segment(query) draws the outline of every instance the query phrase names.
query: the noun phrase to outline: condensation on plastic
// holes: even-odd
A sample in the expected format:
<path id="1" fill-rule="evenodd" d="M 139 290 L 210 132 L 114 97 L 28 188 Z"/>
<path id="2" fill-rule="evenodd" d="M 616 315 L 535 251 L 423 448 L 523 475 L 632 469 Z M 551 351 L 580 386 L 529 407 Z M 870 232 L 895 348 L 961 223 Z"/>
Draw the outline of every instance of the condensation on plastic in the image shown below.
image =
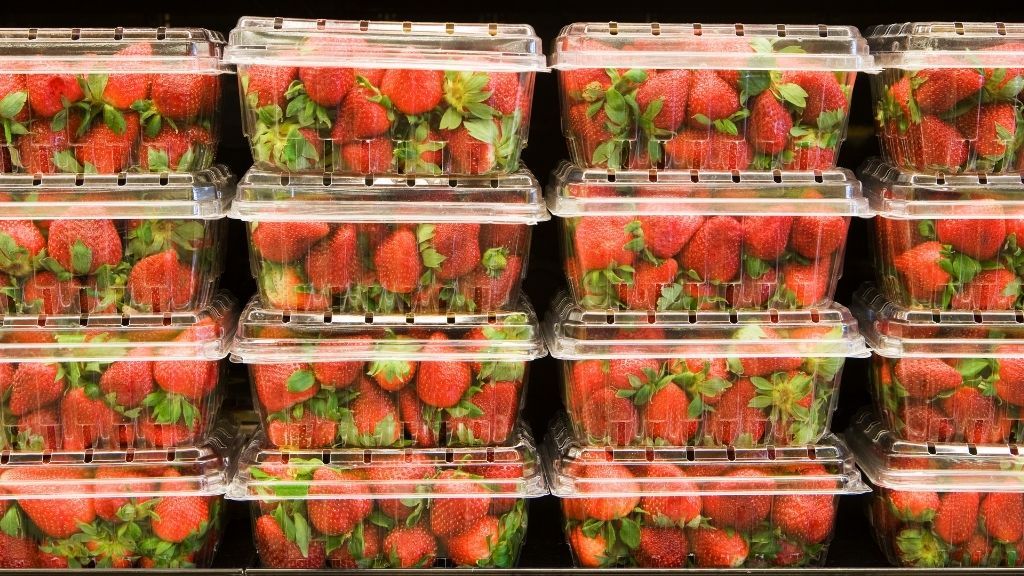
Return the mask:
<path id="1" fill-rule="evenodd" d="M 870 28 L 865 37 L 878 66 L 909 69 L 932 68 L 1000 68 L 1019 67 L 1024 54 L 1024 24 L 995 22 L 908 22 L 899 24 L 878 25 Z M 991 48 L 1012 43 L 1007 49 L 999 50 Z"/>
<path id="2" fill-rule="evenodd" d="M 1000 219 L 1011 217 L 1024 217 L 1024 177 L 1020 174 L 949 174 L 918 172 L 901 169 L 878 158 L 870 158 L 857 170 L 864 186 L 864 194 L 878 217 L 901 220 L 915 220 L 935 218 L 951 218 L 971 220 Z"/>
<path id="3" fill-rule="evenodd" d="M 452 23 L 324 20 L 289 18 L 269 18 L 243 16 L 229 35 L 229 45 L 225 51 L 225 61 L 232 64 L 256 64 L 333 67 L 466 70 L 534 72 L 547 70 L 540 39 L 529 24 Z M 314 48 L 303 47 L 310 39 L 317 42 Z"/>
<path id="4" fill-rule="evenodd" d="M 250 170 L 238 184 L 238 194 L 231 206 L 228 216 L 245 221 L 282 221 L 311 220 L 331 222 L 374 223 L 447 223 L 452 222 L 514 224 L 531 225 L 551 219 L 543 203 L 540 185 L 528 170 L 523 169 L 510 175 L 496 178 L 480 177 L 414 177 L 392 176 L 356 177 L 331 174 L 312 175 L 288 174 Z"/>
<path id="5" fill-rule="evenodd" d="M 549 60 L 552 67 L 559 70 L 574 69 L 630 67 L 661 69 L 708 69 L 874 71 L 875 67 L 866 42 L 855 27 L 844 26 L 776 24 L 683 24 L 595 22 L 571 24 L 563 28 L 554 43 L 553 52 Z M 775 52 L 753 52 L 752 44 L 758 41 L 773 42 Z M 791 47 L 801 48 L 803 53 L 794 52 Z"/>

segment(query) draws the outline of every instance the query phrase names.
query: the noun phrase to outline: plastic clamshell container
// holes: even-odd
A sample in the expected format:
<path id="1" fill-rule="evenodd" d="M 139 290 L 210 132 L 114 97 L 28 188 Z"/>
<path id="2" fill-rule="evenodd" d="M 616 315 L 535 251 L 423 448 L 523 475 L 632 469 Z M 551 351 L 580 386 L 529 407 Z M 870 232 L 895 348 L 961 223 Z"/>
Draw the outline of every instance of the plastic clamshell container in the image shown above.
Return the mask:
<path id="1" fill-rule="evenodd" d="M 856 292 L 854 309 L 867 342 L 873 350 L 870 390 L 878 413 L 886 426 L 896 437 L 915 442 L 952 442 L 989 443 L 1020 442 L 1024 437 L 1024 381 L 1016 374 L 1024 365 L 1024 321 L 1018 311 L 935 311 L 905 309 L 889 301 L 869 284 Z"/>
<path id="2" fill-rule="evenodd" d="M 603 22 L 571 24 L 561 29 L 549 62 L 559 73 L 563 130 L 573 163 L 582 166 L 628 169 L 666 168 L 727 170 L 834 169 L 840 145 L 845 138 L 852 90 L 858 71 L 872 71 L 873 63 L 864 40 L 855 27 L 815 25 L 680 24 Z"/>
<path id="3" fill-rule="evenodd" d="M 535 73 L 546 71 L 540 40 L 530 25 L 326 20 L 242 17 L 231 34 L 224 60 L 238 67 L 243 123 L 258 168 L 285 172 L 307 172 L 492 175 L 509 174 L 518 169 L 520 153 L 527 143 Z"/>
<path id="4" fill-rule="evenodd" d="M 251 502 L 256 548 L 263 568 L 427 568 L 452 565 L 491 568 L 515 568 L 527 528 L 528 499 L 549 494 L 534 443 L 524 425 L 518 425 L 508 448 L 466 448 L 282 451 L 267 447 L 259 437 L 243 453 L 227 498 Z"/>
<path id="5" fill-rule="evenodd" d="M 858 182 L 849 171 L 804 172 L 618 171 L 580 168 L 564 161 L 552 174 L 546 198 L 550 212 L 561 219 L 563 252 L 570 289 L 578 305 L 591 309 L 632 309 L 643 310 L 811 308 L 829 306 L 841 274 L 848 227 L 851 216 L 867 217 L 871 214 Z"/>
<path id="6" fill-rule="evenodd" d="M 868 492 L 844 443 L 834 435 L 826 435 L 817 444 L 773 448 L 592 448 L 578 444 L 569 423 L 564 419 L 556 420 L 542 449 L 551 492 L 561 500 L 567 538 L 577 567 L 737 568 L 823 566 L 835 523 L 839 496 Z"/>
<path id="7" fill-rule="evenodd" d="M 192 174 L 60 175 L 0 175 L 0 289 L 0 311 L 9 314 L 51 315 L 194 311 L 207 305 L 216 292 L 222 267 L 227 206 L 234 193 L 235 178 L 222 165 Z"/>
<path id="8" fill-rule="evenodd" d="M 1024 308 L 1020 285 L 1024 267 L 1018 240 L 1024 237 L 1024 180 L 1021 175 L 943 175 L 904 171 L 877 159 L 870 159 L 859 169 L 866 195 L 877 215 L 874 231 L 874 249 L 878 282 L 887 296 L 900 305 L 911 308 L 976 310 Z"/>
<path id="9" fill-rule="evenodd" d="M 250 171 L 240 184 L 229 216 L 247 222 L 251 267 L 261 299 L 269 308 L 300 311 L 329 310 L 375 313 L 416 312 L 478 312 L 504 310 L 516 304 L 527 268 L 532 225 L 550 218 L 543 203 L 540 184 L 525 170 L 501 179 L 380 177 L 369 180 L 361 177 L 294 175 Z"/>
<path id="10" fill-rule="evenodd" d="M 572 429 L 581 443 L 591 445 L 748 446 L 806 444 L 815 442 L 827 433 L 837 398 L 841 373 L 846 357 L 865 357 L 869 354 L 850 312 L 839 305 L 813 311 L 732 312 L 588 312 L 575 307 L 564 294 L 546 318 L 544 328 L 549 353 L 563 362 L 563 397 Z"/>
<path id="11" fill-rule="evenodd" d="M 889 162 L 906 169 L 950 173 L 964 172 L 1013 173 L 1023 168 L 1017 113 L 1021 105 L 1020 94 L 1024 84 L 1024 24 L 959 22 L 910 22 L 872 27 L 866 36 L 882 73 L 871 78 L 877 132 L 883 157 Z"/>
<path id="12" fill-rule="evenodd" d="M 210 568 L 221 535 L 223 498 L 229 479 L 229 461 L 236 429 L 222 420 L 207 440 L 194 446 L 171 449 L 96 450 L 11 453 L 4 452 L 0 472 L 0 509 L 2 516 L 0 567 L 7 569 L 39 568 L 51 571 L 81 568 Z"/>
<path id="13" fill-rule="evenodd" d="M 241 325 L 232 350 L 232 360 L 249 365 L 253 396 L 271 446 L 293 448 L 503 445 L 515 440 L 513 429 L 524 400 L 529 362 L 546 354 L 535 313 L 525 298 L 520 300 L 516 311 L 481 315 L 333 315 L 293 313 L 289 315 L 261 308 L 255 297 L 242 315 Z"/>
<path id="14" fill-rule="evenodd" d="M 193 313 L 68 316 L 5 316 L 0 323 L 0 374 L 4 383 L 4 393 L 0 398 L 0 450 L 26 451 L 149 448 L 162 448 L 199 444 L 211 431 L 223 397 L 220 360 L 226 358 L 237 320 L 236 302 L 227 292 L 221 292 L 208 307 Z"/>
<path id="15" fill-rule="evenodd" d="M 5 79 L 0 86 L 0 117 L 4 129 L 0 139 L 0 172 L 49 173 L 193 172 L 212 166 L 219 141 L 221 53 L 225 41 L 218 32 L 194 28 L 118 28 L 0 28 L 0 71 Z"/>
<path id="16" fill-rule="evenodd" d="M 890 562 L 897 566 L 929 568 L 944 567 L 1024 567 L 1024 536 L 1020 518 L 1024 502 L 1024 458 L 1013 444 L 979 444 L 915 442 L 903 440 L 867 410 L 856 416 L 844 435 L 854 453 L 858 465 L 876 489 L 870 499 L 870 515 L 876 539 Z"/>

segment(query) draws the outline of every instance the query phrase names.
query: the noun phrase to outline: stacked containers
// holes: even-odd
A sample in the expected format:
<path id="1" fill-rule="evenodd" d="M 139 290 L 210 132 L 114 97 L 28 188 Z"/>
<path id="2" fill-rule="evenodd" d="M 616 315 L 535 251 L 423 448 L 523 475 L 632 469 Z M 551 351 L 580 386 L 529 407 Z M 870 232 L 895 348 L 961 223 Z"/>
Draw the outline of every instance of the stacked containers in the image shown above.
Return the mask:
<path id="1" fill-rule="evenodd" d="M 546 70 L 538 36 L 526 25 L 300 20 L 243 17 L 232 32 L 226 60 L 238 66 L 244 126 L 256 165 L 243 180 L 231 214 L 247 223 L 251 265 L 259 293 L 245 313 L 232 357 L 249 365 L 254 397 L 264 428 L 237 493 L 254 501 L 254 532 L 262 564 L 267 567 L 430 567 L 436 563 L 514 567 L 525 530 L 525 504 L 510 497 L 492 501 L 485 494 L 507 491 L 521 498 L 539 491 L 535 448 L 517 431 L 529 361 L 544 354 L 536 316 L 520 293 L 530 246 L 530 226 L 548 218 L 536 179 L 518 163 L 527 139 L 535 72 Z M 284 486 L 270 485 L 263 462 L 290 461 L 271 474 L 287 479 Z M 321 449 L 311 464 L 300 450 Z M 420 505 L 408 503 L 411 494 L 427 496 Z M 341 512 L 353 522 L 337 524 Z"/>

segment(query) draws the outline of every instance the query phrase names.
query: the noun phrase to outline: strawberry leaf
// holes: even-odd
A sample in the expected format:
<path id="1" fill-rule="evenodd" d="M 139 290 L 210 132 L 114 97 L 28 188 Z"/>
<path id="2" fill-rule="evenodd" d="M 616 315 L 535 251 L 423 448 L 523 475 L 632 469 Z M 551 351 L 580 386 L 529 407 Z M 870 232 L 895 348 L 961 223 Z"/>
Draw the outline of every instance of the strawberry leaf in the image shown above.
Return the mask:
<path id="1" fill-rule="evenodd" d="M 640 526 L 636 521 L 627 517 L 620 520 L 619 537 L 625 545 L 631 549 L 635 549 L 639 547 L 640 541 Z"/>
<path id="2" fill-rule="evenodd" d="M 300 393 L 310 389 L 315 383 L 315 378 L 312 370 L 300 370 L 291 374 L 287 380 L 286 387 L 289 392 Z"/>
<path id="3" fill-rule="evenodd" d="M 8 119 L 13 119 L 23 110 L 27 97 L 27 91 L 16 91 L 8 94 L 2 99 L 0 99 L 0 117 Z"/>

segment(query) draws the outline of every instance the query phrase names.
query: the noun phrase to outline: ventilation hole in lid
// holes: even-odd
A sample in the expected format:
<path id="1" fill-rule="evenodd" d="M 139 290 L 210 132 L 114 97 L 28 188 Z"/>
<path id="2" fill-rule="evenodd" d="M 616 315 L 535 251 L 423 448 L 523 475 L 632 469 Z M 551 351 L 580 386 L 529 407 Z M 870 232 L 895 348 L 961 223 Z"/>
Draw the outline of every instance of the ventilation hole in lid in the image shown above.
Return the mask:
<path id="1" fill-rule="evenodd" d="M 127 182 L 127 174 L 122 172 L 122 173 L 118 174 L 117 185 L 118 186 L 125 186 Z"/>
<path id="2" fill-rule="evenodd" d="M 926 443 L 926 449 L 929 454 L 934 455 L 937 453 L 935 445 L 931 442 L 927 442 L 929 443 Z"/>
<path id="3" fill-rule="evenodd" d="M 818 323 L 820 320 L 820 315 L 818 310 L 816 309 L 811 309 L 809 312 L 810 317 L 810 321 L 813 323 Z"/>
<path id="4" fill-rule="evenodd" d="M 492 463 L 493 463 L 495 459 L 494 456 L 494 448 L 492 447 L 488 447 L 485 451 L 485 458 L 487 462 Z"/>
<path id="5" fill-rule="evenodd" d="M 322 323 L 326 324 L 330 324 L 332 319 L 332 312 L 328 310 L 324 312 L 322 319 Z"/>
<path id="6" fill-rule="evenodd" d="M 613 21 L 611 21 L 608 25 L 609 30 L 609 34 L 614 36 L 618 34 L 618 26 L 617 22 Z"/>
<path id="7" fill-rule="evenodd" d="M 653 169 L 648 171 L 648 181 L 653 183 L 658 181 L 658 171 Z"/>
<path id="8" fill-rule="evenodd" d="M 1020 439 L 1015 439 L 1015 441 L 1008 446 L 1009 450 L 1012 455 L 1017 456 L 1019 455 L 1019 452 L 1018 447 L 1016 443 Z"/>
<path id="9" fill-rule="evenodd" d="M 817 453 L 814 446 L 812 445 L 807 445 L 806 450 L 807 448 L 807 458 L 811 460 L 817 460 Z"/>
<path id="10" fill-rule="evenodd" d="M 83 313 L 79 318 L 79 326 L 83 327 L 87 327 L 89 323 L 89 317 L 88 313 Z"/>
<path id="11" fill-rule="evenodd" d="M 660 28 L 660 24 L 656 22 L 652 22 L 654 23 L 651 23 L 651 34 L 655 36 L 659 36 L 661 32 Z"/>
<path id="12" fill-rule="evenodd" d="M 281 464 L 287 465 L 289 463 L 290 459 L 290 454 L 286 452 L 285 452 L 281 454 Z"/>
<path id="13" fill-rule="evenodd" d="M 617 178 L 615 171 L 611 169 L 609 169 L 606 173 L 606 181 L 610 183 L 612 183 L 616 182 L 616 178 Z"/>
<path id="14" fill-rule="evenodd" d="M 456 320 L 454 313 L 449 312 L 446 318 L 446 323 L 452 325 L 454 325 Z"/>
<path id="15" fill-rule="evenodd" d="M 38 29 L 36 28 L 32 28 L 28 30 L 28 38 L 29 40 L 33 40 L 37 39 Z"/>
<path id="16" fill-rule="evenodd" d="M 776 458 L 776 450 L 774 446 L 775 445 L 768 445 L 766 448 L 767 458 L 770 460 L 775 460 Z"/>
<path id="17" fill-rule="evenodd" d="M 819 24 L 818 27 L 818 31 L 819 37 L 820 37 L 824 38 L 828 36 L 828 26 L 823 24 Z"/>
<path id="18" fill-rule="evenodd" d="M 940 172 L 939 172 L 935 174 L 935 176 L 936 184 L 943 185 L 945 184 L 945 177 L 944 173 Z"/>
<path id="19" fill-rule="evenodd" d="M 696 36 L 702 36 L 702 25 L 699 23 L 694 23 L 693 26 L 693 34 Z"/>
<path id="20" fill-rule="evenodd" d="M 731 446 L 728 446 L 726 450 L 727 454 L 727 459 L 730 461 L 735 461 L 736 456 L 735 451 L 735 447 L 730 445 Z"/>
<path id="21" fill-rule="evenodd" d="M 416 179 L 412 177 L 410 177 L 406 179 L 406 185 L 409 187 L 415 187 L 416 183 Z"/>
<path id="22" fill-rule="evenodd" d="M 782 174 L 780 170 L 776 169 L 772 171 L 773 181 L 776 183 L 781 183 L 782 181 Z"/>
<path id="23" fill-rule="evenodd" d="M 84 174 L 78 172 L 75 176 L 75 186 L 80 186 L 84 185 Z"/>
<path id="24" fill-rule="evenodd" d="M 166 39 L 166 27 L 161 26 L 163 27 L 158 27 L 156 31 L 156 39 L 158 40 L 162 40 Z"/>
<path id="25" fill-rule="evenodd" d="M 32 185 L 34 186 L 38 186 L 42 184 L 42 179 L 41 174 L 34 174 L 33 176 L 33 180 Z"/>
<path id="26" fill-rule="evenodd" d="M 734 29 L 735 34 L 738 36 L 744 36 L 745 34 L 744 25 L 742 24 L 735 24 Z"/>
<path id="27" fill-rule="evenodd" d="M 402 25 L 403 32 L 404 32 L 408 33 L 412 31 L 412 22 L 408 21 L 404 21 Z"/>
<path id="28" fill-rule="evenodd" d="M 273 23 L 273 29 L 278 30 L 282 29 L 283 27 L 283 18 L 279 17 L 275 17 Z"/>
<path id="29" fill-rule="evenodd" d="M 374 184 L 374 180 L 373 176 L 369 175 L 365 175 L 367 176 L 364 176 L 364 185 L 368 187 L 372 187 Z"/>
<path id="30" fill-rule="evenodd" d="M 368 30 L 369 26 L 369 21 L 364 20 L 360 20 L 358 24 L 359 31 L 361 32 L 365 32 Z"/>
<path id="31" fill-rule="evenodd" d="M 169 448 L 166 453 L 166 461 L 169 462 L 174 462 L 176 459 L 176 452 L 173 448 Z"/>
<path id="32" fill-rule="evenodd" d="M 167 313 L 163 316 L 162 321 L 162 325 L 165 326 L 170 326 L 172 323 L 172 319 L 170 313 Z"/>
<path id="33" fill-rule="evenodd" d="M 769 317 L 769 321 L 773 324 L 777 324 L 779 321 L 778 309 L 772 308 L 768 310 Z"/>
<path id="34" fill-rule="evenodd" d="M 113 35 L 113 39 L 119 41 L 123 39 L 123 35 L 124 29 L 123 27 L 116 27 L 114 30 Z"/>
<path id="35" fill-rule="evenodd" d="M 317 31 L 318 30 L 324 30 L 326 27 L 326 20 L 324 19 L 317 19 L 316 24 Z"/>
<path id="36" fill-rule="evenodd" d="M 937 324 L 941 322 L 941 315 L 939 310 L 934 308 L 931 312 L 932 322 Z"/>
<path id="37" fill-rule="evenodd" d="M 450 35 L 454 34 L 455 30 L 455 24 L 452 22 L 449 22 L 445 23 L 445 33 Z"/>
<path id="38" fill-rule="evenodd" d="M 71 31 L 71 39 L 76 41 L 81 39 L 81 29 L 79 28 L 73 28 Z"/>
<path id="39" fill-rule="evenodd" d="M 973 313 L 973 317 L 975 324 L 979 324 L 983 323 L 982 313 L 978 310 L 974 310 Z"/>
<path id="40" fill-rule="evenodd" d="M 135 448 L 129 448 L 125 454 L 125 462 L 130 463 L 134 462 L 135 458 Z M 127 426 L 124 427 L 127 428 Z"/>
<path id="41" fill-rule="evenodd" d="M 734 170 L 733 169 L 731 178 L 733 183 L 740 183 L 741 181 L 740 175 L 738 170 Z"/>
<path id="42" fill-rule="evenodd" d="M 1014 313 L 1015 321 L 1018 323 L 1024 323 L 1024 311 L 1020 310 L 1015 310 Z"/>
<path id="43" fill-rule="evenodd" d="M 737 313 L 735 309 L 730 309 L 729 312 L 729 320 L 731 324 L 738 324 L 738 317 Z"/>
<path id="44" fill-rule="evenodd" d="M 88 464 L 92 463 L 93 459 L 93 449 L 89 448 L 84 451 L 83 458 L 84 463 Z"/>
<path id="45" fill-rule="evenodd" d="M 283 311 L 281 317 L 281 322 L 286 324 L 291 322 L 289 321 L 291 321 L 290 311 Z"/>
<path id="46" fill-rule="evenodd" d="M 492 312 L 488 312 L 487 320 L 488 324 L 496 324 L 497 322 L 497 318 L 496 313 Z"/>
<path id="47" fill-rule="evenodd" d="M 290 182 L 290 176 L 286 173 L 281 173 L 279 177 L 280 185 L 283 186 L 288 186 Z"/>
<path id="48" fill-rule="evenodd" d="M 785 24 L 778 24 L 776 25 L 777 35 L 780 37 L 786 37 L 787 33 Z"/>
<path id="49" fill-rule="evenodd" d="M 330 186 L 332 181 L 332 177 L 330 173 L 324 173 L 322 179 L 322 185 L 326 187 Z"/>
<path id="50" fill-rule="evenodd" d="M 52 459 L 52 455 L 49 451 L 45 451 L 47 452 L 44 452 L 41 458 L 41 462 L 44 464 L 49 464 Z"/>
<path id="51" fill-rule="evenodd" d="M 366 312 L 364 316 L 364 323 L 369 324 L 373 324 L 374 318 L 373 313 L 371 312 Z"/>
<path id="52" fill-rule="evenodd" d="M 700 180 L 699 171 L 691 168 L 690 173 L 690 178 L 692 183 L 699 183 Z"/>
<path id="53" fill-rule="evenodd" d="M 498 27 L 497 23 L 490 23 L 488 27 L 488 31 L 489 35 L 493 36 L 497 36 L 498 34 Z"/>
<path id="54" fill-rule="evenodd" d="M 490 187 L 496 189 L 500 186 L 500 181 L 497 179 L 491 179 L 490 182 Z"/>
<path id="55" fill-rule="evenodd" d="M 405 320 L 406 324 L 414 324 L 415 322 L 415 314 L 411 313 L 407 313 L 405 317 Z"/>
<path id="56" fill-rule="evenodd" d="M 687 319 L 689 324 L 696 324 L 697 322 L 697 315 L 695 310 L 687 310 Z"/>
<path id="57" fill-rule="evenodd" d="M 964 30 L 964 26 L 962 22 L 955 22 L 954 25 L 954 30 L 957 35 L 964 35 L 965 31 Z"/>
<path id="58" fill-rule="evenodd" d="M 656 322 L 656 314 L 654 310 L 648 310 L 647 313 L 647 322 L 650 324 L 655 324 Z"/>
<path id="59" fill-rule="evenodd" d="M 605 316 L 606 324 L 610 325 L 614 324 L 614 311 L 610 310 L 609 310 L 607 311 L 606 312 L 606 318 Z"/>
<path id="60" fill-rule="evenodd" d="M 128 327 L 130 324 L 130 319 L 129 315 L 125 314 L 122 314 L 121 319 L 120 325 L 123 327 Z"/>
<path id="61" fill-rule="evenodd" d="M 977 449 L 976 445 L 972 443 L 967 445 L 967 449 L 969 454 L 973 456 L 977 456 Z"/>
<path id="62" fill-rule="evenodd" d="M 814 181 L 817 183 L 823 183 L 824 178 L 821 172 L 817 170 L 815 170 L 814 175 Z"/>

